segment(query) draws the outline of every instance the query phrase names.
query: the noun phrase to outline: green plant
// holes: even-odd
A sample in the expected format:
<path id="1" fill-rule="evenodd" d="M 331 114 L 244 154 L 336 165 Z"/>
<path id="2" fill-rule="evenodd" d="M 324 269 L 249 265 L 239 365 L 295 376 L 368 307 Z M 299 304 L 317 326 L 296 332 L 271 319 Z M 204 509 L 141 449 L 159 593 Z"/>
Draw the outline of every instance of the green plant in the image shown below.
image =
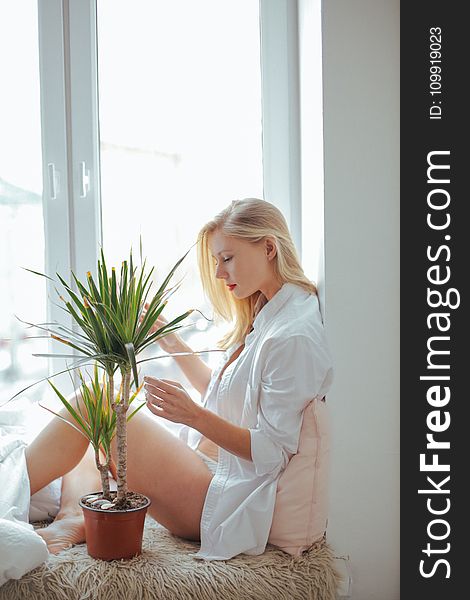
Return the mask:
<path id="1" fill-rule="evenodd" d="M 98 366 L 95 362 L 93 375 L 87 383 L 80 370 L 78 374 L 81 384 L 79 389 L 75 396 L 75 403 L 69 402 L 53 383 L 48 381 L 52 388 L 75 422 L 76 426 L 59 414 L 44 406 L 48 410 L 74 428 L 88 439 L 94 450 L 96 467 L 100 473 L 102 486 L 103 498 L 111 500 L 109 476 L 111 457 L 111 443 L 116 433 L 116 414 L 112 407 L 110 389 L 104 372 L 100 378 Z M 129 399 L 129 407 L 133 402 L 142 388 L 142 383 L 134 392 Z M 144 401 L 127 417 L 127 422 L 145 405 Z M 120 402 L 122 387 L 115 398 L 116 404 Z M 104 462 L 101 461 L 100 455 L 104 455 Z"/>
<path id="2" fill-rule="evenodd" d="M 126 417 L 130 402 L 131 374 L 133 375 L 133 385 L 138 388 L 138 355 L 155 341 L 181 328 L 181 322 L 194 311 L 189 310 L 155 330 L 154 327 L 169 298 L 180 285 L 169 287 L 170 280 L 187 254 L 177 261 L 155 294 L 151 294 L 153 267 L 148 271 L 144 260 L 139 267 L 135 267 L 131 251 L 129 260 L 122 263 L 119 278 L 115 269 L 108 270 L 102 249 L 101 260 L 98 260 L 96 283 L 90 271 L 83 284 L 72 271 L 72 279 L 76 287 L 76 291 L 57 273 L 58 279 L 63 289 L 63 294 L 57 291 L 63 308 L 77 325 L 77 330 L 57 324 L 36 325 L 55 340 L 70 347 L 84 358 L 79 358 L 74 354 L 43 354 L 38 356 L 74 359 L 74 363 L 68 370 L 72 370 L 90 361 L 99 363 L 106 373 L 106 398 L 115 415 L 118 458 L 117 469 L 117 502 L 124 508 L 127 491 L 127 472 Z M 121 391 L 118 402 L 114 395 L 115 375 L 118 369 L 121 376 Z M 48 275 L 36 273 L 52 280 Z"/>

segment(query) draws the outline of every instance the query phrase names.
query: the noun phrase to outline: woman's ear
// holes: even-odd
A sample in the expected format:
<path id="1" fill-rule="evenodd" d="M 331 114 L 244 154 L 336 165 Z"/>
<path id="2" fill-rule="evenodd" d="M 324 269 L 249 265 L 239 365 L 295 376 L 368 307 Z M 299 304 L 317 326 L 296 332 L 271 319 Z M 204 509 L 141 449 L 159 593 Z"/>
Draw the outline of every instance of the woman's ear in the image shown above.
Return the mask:
<path id="1" fill-rule="evenodd" d="M 277 247 L 274 238 L 269 237 L 265 237 L 265 246 L 266 256 L 268 260 L 270 260 L 274 259 L 277 253 Z"/>

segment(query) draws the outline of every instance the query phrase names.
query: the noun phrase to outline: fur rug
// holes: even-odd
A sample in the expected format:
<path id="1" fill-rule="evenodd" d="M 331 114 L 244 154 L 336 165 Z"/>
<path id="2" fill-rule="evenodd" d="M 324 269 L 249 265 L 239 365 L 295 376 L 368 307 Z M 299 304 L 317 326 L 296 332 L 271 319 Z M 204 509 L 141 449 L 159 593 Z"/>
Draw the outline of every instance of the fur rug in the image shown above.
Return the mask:
<path id="1" fill-rule="evenodd" d="M 175 537 L 147 516 L 145 527 L 142 555 L 127 561 L 106 562 L 89 558 L 84 544 L 75 546 L 57 555 L 51 555 L 46 563 L 23 576 L 20 580 L 10 580 L 0 588 L 0 600 L 253 600 L 335 600 L 339 576 L 333 567 L 333 555 L 329 545 L 323 542 L 316 545 L 300 557 L 292 557 L 270 545 L 261 556 L 240 555 L 228 561 L 203 561 L 192 558 L 200 545 Z"/>

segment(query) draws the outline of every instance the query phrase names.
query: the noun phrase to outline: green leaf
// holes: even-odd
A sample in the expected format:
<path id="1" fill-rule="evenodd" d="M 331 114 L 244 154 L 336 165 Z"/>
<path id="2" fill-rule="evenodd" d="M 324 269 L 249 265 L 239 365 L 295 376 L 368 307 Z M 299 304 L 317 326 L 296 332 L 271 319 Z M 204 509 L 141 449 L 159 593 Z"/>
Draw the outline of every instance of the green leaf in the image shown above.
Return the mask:
<path id="1" fill-rule="evenodd" d="M 53 383 L 49 381 L 49 383 L 61 401 L 75 421 L 89 440 L 92 441 L 91 431 L 87 422 L 82 419 L 82 418 L 58 389 Z"/>
<path id="2" fill-rule="evenodd" d="M 168 275 L 167 276 L 157 292 L 157 296 L 161 295 L 165 290 L 174 273 L 186 257 L 188 254 L 190 250 L 188 250 L 175 264 Z"/>
<path id="3" fill-rule="evenodd" d="M 117 294 L 117 284 L 115 268 L 113 266 L 112 270 L 111 283 L 111 307 L 115 310 L 117 310 L 118 303 Z"/>
<path id="4" fill-rule="evenodd" d="M 179 356 L 183 356 L 198 355 L 206 353 L 217 352 L 221 353 L 225 351 L 222 349 L 210 349 L 206 350 L 187 352 L 180 352 L 168 354 L 165 354 L 138 360 L 136 364 L 141 364 L 147 362 L 163 358 L 169 358 Z"/>
<path id="5" fill-rule="evenodd" d="M 55 324 L 44 324 L 38 328 L 70 348 L 69 352 L 41 354 L 50 358 L 66 358 L 74 361 L 74 365 L 60 372 L 69 372 L 96 359 L 110 377 L 119 369 L 125 373 L 132 371 L 136 386 L 138 382 L 137 356 L 153 342 L 183 327 L 181 323 L 192 311 L 188 311 L 151 334 L 152 329 L 165 307 L 167 299 L 179 289 L 180 283 L 168 288 L 169 282 L 189 251 L 177 261 L 160 286 L 156 294 L 151 295 L 153 267 L 147 269 L 147 262 L 142 253 L 142 240 L 140 237 L 140 265 L 136 266 L 131 248 L 128 260 L 123 260 L 118 278 L 115 269 L 108 270 L 103 249 L 101 247 L 96 279 L 88 272 L 86 283 L 82 283 L 72 270 L 69 284 L 58 272 L 57 280 L 62 286 L 65 299 L 58 293 L 62 301 L 58 306 L 73 319 L 74 329 Z M 105 403 L 104 391 L 99 397 L 95 377 L 91 392 L 82 391 L 90 412 L 94 403 L 100 405 L 104 411 Z M 102 419 L 93 421 L 96 438 L 103 423 Z M 149 307 L 143 317 L 143 310 L 148 298 Z M 76 360 L 72 350 L 82 357 Z M 29 386 L 18 393 L 24 392 Z"/>
<path id="6" fill-rule="evenodd" d="M 145 341 L 150 330 L 153 326 L 164 309 L 167 303 L 163 303 L 150 313 L 146 313 L 141 322 L 137 332 L 137 335 L 134 341 L 135 346 L 140 349 L 141 344 Z M 142 312 L 140 310 L 140 315 Z"/>
<path id="7" fill-rule="evenodd" d="M 44 409 L 51 413 L 60 419 L 67 424 L 72 427 L 87 439 L 89 440 L 88 436 L 78 427 L 71 422 L 64 418 L 63 416 L 49 408 L 41 404 L 41 402 L 38 402 L 39 406 Z"/>
<path id="8" fill-rule="evenodd" d="M 95 304 L 96 303 L 100 303 L 102 302 L 102 298 L 98 289 L 90 272 L 87 275 L 87 279 L 92 298 Z"/>
<path id="9" fill-rule="evenodd" d="M 86 358 L 78 359 L 76 363 L 72 366 L 48 376 L 40 379 L 25 387 L 11 397 L 5 404 L 6 404 L 13 400 L 24 392 L 33 387 L 56 376 L 76 370 L 80 366 L 92 365 L 88 361 L 94 357 L 88 357 Z"/>
<path id="10" fill-rule="evenodd" d="M 54 281 L 54 279 L 47 275 L 30 269 L 28 268 L 22 267 L 22 269 L 33 274 L 40 275 L 38 276 L 44 277 L 50 280 L 50 281 Z"/>
<path id="11" fill-rule="evenodd" d="M 135 351 L 134 346 L 132 343 L 126 343 L 125 346 L 129 359 L 130 364 L 132 368 L 135 385 L 138 386 L 138 372 L 137 368 Z"/>
<path id="12" fill-rule="evenodd" d="M 72 277 L 75 282 L 77 286 L 78 290 L 82 296 L 83 297 L 88 297 L 91 295 L 90 292 L 82 282 L 78 279 L 76 275 L 72 271 Z"/>
<path id="13" fill-rule="evenodd" d="M 101 266 L 99 263 L 98 271 L 100 275 L 101 295 L 105 304 L 109 306 L 110 302 L 110 287 L 104 254 L 102 247 L 100 251 L 101 257 Z"/>
<path id="14" fill-rule="evenodd" d="M 127 418 L 127 422 L 128 421 L 142 408 L 146 405 L 146 402 L 144 402 L 136 408 Z"/>

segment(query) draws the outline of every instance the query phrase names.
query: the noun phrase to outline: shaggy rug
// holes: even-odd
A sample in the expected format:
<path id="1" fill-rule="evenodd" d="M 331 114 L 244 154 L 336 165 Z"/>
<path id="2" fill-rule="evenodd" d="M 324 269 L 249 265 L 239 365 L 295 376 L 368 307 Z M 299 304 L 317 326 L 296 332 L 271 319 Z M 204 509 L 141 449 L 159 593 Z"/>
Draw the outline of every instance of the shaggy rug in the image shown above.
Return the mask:
<path id="1" fill-rule="evenodd" d="M 235 600 L 335 600 L 339 577 L 334 567 L 332 550 L 325 542 L 318 543 L 300 557 L 292 557 L 268 544 L 265 554 L 258 556 L 240 555 L 228 561 L 203 561 L 193 558 L 199 547 L 198 543 L 189 542 L 173 536 L 148 516 L 145 527 L 142 555 L 127 561 L 106 562 L 89 557 L 84 544 L 75 546 L 57 555 L 51 555 L 46 563 L 23 576 L 20 580 L 10 580 L 0 588 L 0 600 Z"/>

